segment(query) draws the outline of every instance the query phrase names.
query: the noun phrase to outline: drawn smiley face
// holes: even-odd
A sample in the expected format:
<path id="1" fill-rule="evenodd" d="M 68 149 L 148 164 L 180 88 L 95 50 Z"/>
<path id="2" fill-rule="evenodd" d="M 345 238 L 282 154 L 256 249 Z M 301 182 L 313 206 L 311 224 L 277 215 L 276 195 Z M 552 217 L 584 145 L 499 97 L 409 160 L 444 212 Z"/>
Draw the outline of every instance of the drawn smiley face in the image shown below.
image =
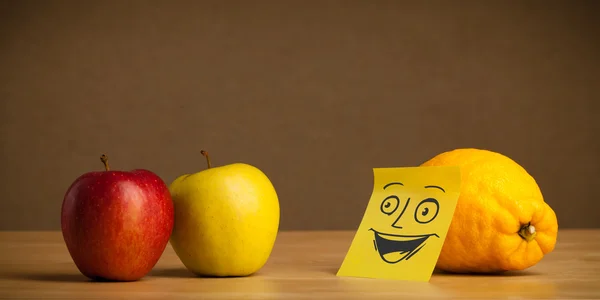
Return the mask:
<path id="1" fill-rule="evenodd" d="M 386 232 L 380 231 L 370 228 L 374 235 L 373 242 L 375 249 L 383 261 L 390 264 L 394 264 L 409 259 L 423 248 L 430 237 L 439 237 L 435 232 L 431 232 L 415 235 L 409 235 L 401 234 L 403 228 L 403 224 L 411 224 L 413 228 L 434 222 L 440 210 L 440 202 L 434 197 L 428 197 L 419 200 L 408 197 L 405 199 L 401 199 L 392 191 L 396 188 L 401 188 L 404 184 L 397 182 L 392 182 L 385 185 L 383 189 L 389 191 L 389 195 L 381 201 L 380 208 L 381 213 L 389 217 L 391 229 L 385 229 Z M 422 189 L 430 189 L 445 193 L 445 191 L 442 187 L 434 185 L 427 185 Z M 428 226 L 422 226 L 425 231 Z"/>

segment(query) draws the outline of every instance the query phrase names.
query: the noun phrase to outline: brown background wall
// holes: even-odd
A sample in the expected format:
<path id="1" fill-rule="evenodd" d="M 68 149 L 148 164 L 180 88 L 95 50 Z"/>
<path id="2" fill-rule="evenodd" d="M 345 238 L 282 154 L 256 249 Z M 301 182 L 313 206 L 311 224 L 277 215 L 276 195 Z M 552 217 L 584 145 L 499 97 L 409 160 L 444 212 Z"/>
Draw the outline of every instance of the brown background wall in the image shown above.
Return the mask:
<path id="1" fill-rule="evenodd" d="M 599 5 L 591 1 L 460 2 L 382 1 L 281 1 L 258 2 L 144 1 L 88 2 L 69 1 L 2 1 L 0 7 L 0 90 L 1 108 L 0 229 L 58 229 L 62 195 L 73 180 L 84 172 L 102 169 L 98 156 L 107 152 L 115 169 L 146 168 L 155 171 L 168 183 L 180 174 L 205 168 L 199 149 L 208 149 L 216 165 L 240 161 L 260 167 L 272 180 L 280 195 L 283 229 L 348 229 L 357 227 L 372 189 L 372 167 L 415 166 L 440 152 L 459 147 L 478 147 L 499 151 L 517 160 L 536 177 L 548 201 L 556 210 L 562 227 L 600 227 L 600 204 L 597 192 L 600 179 L 599 143 L 600 49 Z"/>

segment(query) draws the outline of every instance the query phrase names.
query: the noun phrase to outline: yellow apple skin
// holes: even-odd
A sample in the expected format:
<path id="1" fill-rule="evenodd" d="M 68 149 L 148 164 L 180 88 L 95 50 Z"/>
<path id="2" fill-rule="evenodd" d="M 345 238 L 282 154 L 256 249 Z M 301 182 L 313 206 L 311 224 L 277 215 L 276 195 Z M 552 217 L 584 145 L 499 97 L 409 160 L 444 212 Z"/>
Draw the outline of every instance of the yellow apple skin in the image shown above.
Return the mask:
<path id="1" fill-rule="evenodd" d="M 278 197 L 274 187 L 266 175 L 256 167 L 241 162 L 228 165 L 210 168 L 197 173 L 183 175 L 174 180 L 169 187 L 174 205 L 175 213 L 174 227 L 170 240 L 172 247 L 187 269 L 199 276 L 215 276 L 219 277 L 251 275 L 263 267 L 271 254 L 279 228 L 280 210 Z"/>

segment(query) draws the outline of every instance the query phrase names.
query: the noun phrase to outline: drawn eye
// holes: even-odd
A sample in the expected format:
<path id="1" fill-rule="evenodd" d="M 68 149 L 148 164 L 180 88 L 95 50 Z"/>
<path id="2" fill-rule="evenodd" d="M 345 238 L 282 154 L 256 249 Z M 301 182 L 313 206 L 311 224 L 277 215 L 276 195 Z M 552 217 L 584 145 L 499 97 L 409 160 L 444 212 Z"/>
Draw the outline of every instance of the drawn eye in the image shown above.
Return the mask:
<path id="1" fill-rule="evenodd" d="M 383 213 L 389 215 L 393 214 L 397 209 L 399 205 L 399 198 L 396 196 L 388 196 L 390 197 L 385 198 L 381 204 L 380 208 Z"/>
<path id="2" fill-rule="evenodd" d="M 439 210 L 439 204 L 437 200 L 432 198 L 427 199 L 423 200 L 417 205 L 414 216 L 415 220 L 419 223 L 424 224 L 429 223 L 437 217 Z"/>

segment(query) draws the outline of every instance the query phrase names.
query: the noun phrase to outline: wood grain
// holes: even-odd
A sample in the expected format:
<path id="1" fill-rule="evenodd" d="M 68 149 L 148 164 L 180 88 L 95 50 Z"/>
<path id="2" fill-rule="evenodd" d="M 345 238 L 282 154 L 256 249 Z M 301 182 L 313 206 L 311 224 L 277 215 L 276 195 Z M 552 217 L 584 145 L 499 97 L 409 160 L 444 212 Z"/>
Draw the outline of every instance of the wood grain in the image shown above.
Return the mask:
<path id="1" fill-rule="evenodd" d="M 545 257 L 543 261 L 528 270 L 500 275 L 454 275 L 435 273 L 429 283 L 422 283 L 353 278 L 342 278 L 334 276 L 354 235 L 351 231 L 281 232 L 270 260 L 262 270 L 253 276 L 244 278 L 198 278 L 188 272 L 169 246 L 151 274 L 139 281 L 127 283 L 107 283 L 91 282 L 79 273 L 68 254 L 60 232 L 0 232 L 0 298 L 7 299 L 275 299 L 495 299 L 600 299 L 600 230 L 561 230 L 556 250 Z"/>

